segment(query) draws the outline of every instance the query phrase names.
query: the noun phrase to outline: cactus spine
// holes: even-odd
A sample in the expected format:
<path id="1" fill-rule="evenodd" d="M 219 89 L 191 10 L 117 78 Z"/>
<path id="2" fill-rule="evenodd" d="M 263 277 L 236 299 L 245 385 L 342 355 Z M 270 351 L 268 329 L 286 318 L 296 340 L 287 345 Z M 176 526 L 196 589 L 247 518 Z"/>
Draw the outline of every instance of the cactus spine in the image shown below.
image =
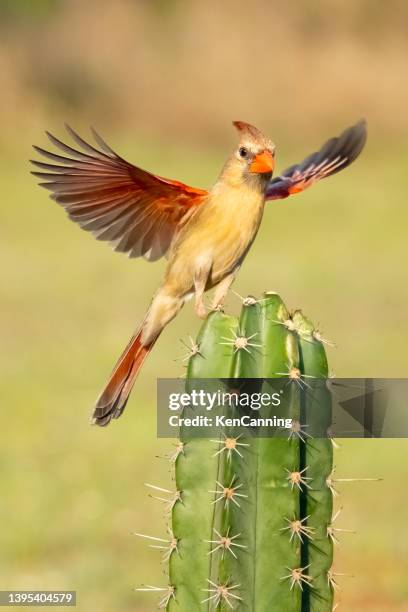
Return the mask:
<path id="1" fill-rule="evenodd" d="M 219 312 L 212 313 L 204 323 L 197 341 L 200 350 L 193 351 L 188 365 L 187 378 L 194 382 L 196 378 L 287 378 L 289 392 L 285 394 L 285 413 L 294 420 L 290 437 L 229 437 L 225 431 L 216 442 L 205 439 L 191 439 L 181 430 L 182 451 L 177 455 L 175 469 L 177 494 L 172 509 L 172 532 L 176 543 L 169 559 L 169 591 L 161 605 L 170 611 L 187 612 L 236 609 L 248 612 L 332 612 L 334 583 L 330 570 L 333 553 L 329 530 L 332 518 L 332 442 L 327 439 L 310 437 L 301 425 L 306 419 L 325 433 L 330 425 L 330 404 L 327 397 L 319 397 L 319 403 L 328 408 L 316 411 L 298 390 L 308 377 L 327 377 L 327 363 L 324 348 L 311 323 L 298 311 L 291 316 L 276 293 L 266 293 L 261 300 L 245 299 L 239 320 Z"/>

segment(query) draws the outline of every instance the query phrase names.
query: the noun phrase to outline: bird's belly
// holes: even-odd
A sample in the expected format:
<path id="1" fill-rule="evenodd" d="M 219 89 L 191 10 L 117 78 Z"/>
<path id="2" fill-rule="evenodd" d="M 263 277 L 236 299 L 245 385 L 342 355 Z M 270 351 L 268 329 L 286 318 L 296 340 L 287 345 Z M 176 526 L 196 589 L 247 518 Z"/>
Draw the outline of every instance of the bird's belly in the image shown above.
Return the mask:
<path id="1" fill-rule="evenodd" d="M 167 279 L 173 284 L 178 286 L 177 290 L 186 293 L 194 289 L 194 280 L 201 269 L 210 271 L 206 288 L 210 289 L 241 264 L 257 233 L 263 213 L 263 201 L 255 207 L 236 206 L 234 210 L 214 210 L 209 214 L 202 214 L 197 219 L 193 219 L 191 224 L 182 234 L 169 263 Z"/>
<path id="2" fill-rule="evenodd" d="M 211 270 L 211 275 L 209 279 L 209 286 L 213 286 L 219 282 L 227 275 L 240 265 L 252 243 L 255 237 L 258 228 L 250 227 L 241 227 L 233 226 L 225 229 L 213 247 L 212 256 L 213 262 Z"/>
<path id="3" fill-rule="evenodd" d="M 206 251 L 211 262 L 211 270 L 207 284 L 207 289 L 209 289 L 217 284 L 226 276 L 241 264 L 254 240 L 259 227 L 260 219 L 252 218 L 254 219 L 246 219 L 246 223 L 239 223 L 236 218 L 230 223 L 221 222 L 211 229 L 208 235 L 202 242 L 207 245 Z M 197 259 L 199 259 L 203 251 L 197 253 Z"/>

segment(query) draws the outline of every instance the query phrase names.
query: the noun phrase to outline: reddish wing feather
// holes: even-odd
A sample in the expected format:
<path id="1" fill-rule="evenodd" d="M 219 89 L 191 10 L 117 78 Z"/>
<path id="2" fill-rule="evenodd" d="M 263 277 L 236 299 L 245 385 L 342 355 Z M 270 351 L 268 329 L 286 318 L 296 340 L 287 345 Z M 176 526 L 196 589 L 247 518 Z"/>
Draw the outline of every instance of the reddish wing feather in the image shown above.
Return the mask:
<path id="1" fill-rule="evenodd" d="M 31 160 L 40 170 L 31 173 L 43 181 L 39 184 L 52 192 L 51 197 L 64 207 L 71 219 L 75 221 L 84 229 L 93 233 L 97 239 L 110 242 L 116 250 L 128 253 L 130 257 L 142 256 L 152 261 L 166 255 L 173 237 L 186 213 L 200 205 L 207 194 L 205 190 L 192 188 L 178 181 L 168 180 L 145 171 L 129 163 L 114 152 L 93 129 L 93 135 L 100 149 L 86 142 L 67 125 L 68 132 L 80 149 L 73 148 L 46 132 L 51 142 L 66 155 L 59 155 L 35 146 L 36 151 L 54 163 Z"/>
<path id="2" fill-rule="evenodd" d="M 307 157 L 299 164 L 294 165 L 284 171 L 281 176 L 272 179 L 267 187 L 266 200 L 281 199 L 304 190 L 319 180 L 338 172 L 352 163 L 362 151 L 366 140 L 366 126 L 365 121 L 361 121 L 355 125 L 345 130 L 339 137 L 333 138 L 326 142 L 320 150 Z"/>

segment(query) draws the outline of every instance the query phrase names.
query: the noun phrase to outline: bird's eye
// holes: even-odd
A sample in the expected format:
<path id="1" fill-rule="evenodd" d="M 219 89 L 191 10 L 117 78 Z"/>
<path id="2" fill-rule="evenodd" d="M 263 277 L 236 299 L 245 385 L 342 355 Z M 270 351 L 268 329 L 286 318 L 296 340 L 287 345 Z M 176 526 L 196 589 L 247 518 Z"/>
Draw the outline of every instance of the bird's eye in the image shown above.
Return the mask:
<path id="1" fill-rule="evenodd" d="M 239 150 L 239 156 L 242 158 L 247 158 L 248 156 L 248 149 L 247 149 L 244 147 L 240 147 Z"/>

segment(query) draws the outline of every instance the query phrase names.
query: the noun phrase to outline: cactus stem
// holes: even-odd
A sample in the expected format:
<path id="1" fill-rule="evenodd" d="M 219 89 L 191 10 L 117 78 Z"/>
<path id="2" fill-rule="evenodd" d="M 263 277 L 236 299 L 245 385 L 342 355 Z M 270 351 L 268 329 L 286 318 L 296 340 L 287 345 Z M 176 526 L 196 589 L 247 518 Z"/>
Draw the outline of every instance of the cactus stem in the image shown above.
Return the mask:
<path id="1" fill-rule="evenodd" d="M 237 490 L 241 488 L 243 485 L 242 483 L 236 486 L 233 486 L 237 475 L 234 475 L 231 481 L 229 486 L 223 486 L 218 480 L 216 483 L 220 489 L 208 491 L 211 493 L 213 493 L 219 496 L 211 504 L 215 504 L 220 501 L 225 500 L 224 507 L 227 508 L 229 504 L 229 501 L 232 501 L 236 506 L 241 507 L 236 498 L 236 497 L 247 498 L 248 496 L 241 493 L 237 493 Z"/>
<path id="2" fill-rule="evenodd" d="M 239 588 L 241 584 L 237 584 L 229 586 L 228 581 L 224 584 L 217 584 L 208 579 L 210 586 L 208 589 L 202 589 L 205 591 L 209 592 L 210 596 L 200 602 L 205 603 L 209 601 L 213 601 L 216 608 L 224 600 L 230 608 L 233 609 L 233 605 L 230 600 L 231 598 L 242 602 L 242 598 L 232 592 L 232 590 Z"/>
<path id="3" fill-rule="evenodd" d="M 295 586 L 299 586 L 303 592 L 303 587 L 302 583 L 304 584 L 311 585 L 312 577 L 303 572 L 311 566 L 309 565 L 301 568 L 296 568 L 292 569 L 288 567 L 286 568 L 290 573 L 280 579 L 283 580 L 290 579 L 291 584 L 289 589 L 292 590 Z"/>
<path id="4" fill-rule="evenodd" d="M 241 434 L 235 438 L 227 437 L 224 433 L 224 440 L 212 440 L 210 441 L 222 445 L 220 449 L 213 454 L 213 457 L 217 456 L 226 451 L 228 460 L 231 460 L 232 454 L 235 451 L 242 459 L 244 455 L 239 451 L 238 446 L 245 447 L 249 447 L 250 445 L 246 443 L 242 443 L 238 442 L 239 438 L 243 435 Z"/>
<path id="5" fill-rule="evenodd" d="M 238 352 L 238 351 L 243 349 L 249 353 L 251 352 L 248 347 L 262 347 L 262 345 L 250 341 L 259 333 L 256 332 L 248 337 L 245 337 L 245 334 L 238 329 L 237 332 L 233 329 L 231 329 L 232 335 L 233 333 L 233 338 L 221 336 L 221 340 L 225 340 L 225 342 L 221 342 L 218 344 L 233 346 L 234 348 L 234 353 Z"/>
<path id="6" fill-rule="evenodd" d="M 302 492 L 302 485 L 311 490 L 311 488 L 307 481 L 313 478 L 304 476 L 304 473 L 308 470 L 308 465 L 300 471 L 291 471 L 287 469 L 286 470 L 288 474 L 287 477 L 291 485 L 291 489 L 293 490 L 295 486 Z"/>
<path id="7" fill-rule="evenodd" d="M 181 491 L 171 491 L 145 482 L 145 486 L 149 487 L 155 490 L 164 492 L 172 495 L 172 498 L 169 499 L 167 498 L 156 496 L 151 495 L 152 498 L 167 503 L 166 509 L 169 513 L 173 508 L 178 501 L 182 502 Z"/>
<path id="8" fill-rule="evenodd" d="M 293 419 L 288 438 L 289 440 L 297 437 L 303 442 L 308 438 L 312 439 L 312 436 L 305 431 L 305 428 L 309 426 L 307 425 L 302 425 L 298 420 L 294 419 Z"/>
<path id="9" fill-rule="evenodd" d="M 290 530 L 290 543 L 293 539 L 296 535 L 302 544 L 304 541 L 302 535 L 306 537 L 311 540 L 313 540 L 313 536 L 315 529 L 307 526 L 303 524 L 310 516 L 306 516 L 306 517 L 300 520 L 295 518 L 295 516 L 293 520 L 286 519 L 288 526 L 281 528 L 280 531 Z"/>
<path id="10" fill-rule="evenodd" d="M 275 381 L 281 392 L 286 391 L 282 407 L 283 414 L 290 416 L 292 429 L 281 430 L 282 439 L 251 439 L 247 432 L 242 437 L 226 428 L 212 440 L 191 437 L 187 428 L 181 428 L 180 439 L 187 443 L 184 456 L 177 460 L 173 492 L 160 489 L 151 492 L 173 506 L 172 523 L 179 544 L 165 533 L 164 540 L 152 540 L 148 543 L 169 555 L 169 577 L 163 582 L 175 585 L 176 598 L 168 597 L 168 612 L 204 610 L 254 609 L 258 612 L 281 610 L 312 612 L 327 612 L 334 607 L 335 589 L 328 579 L 337 580 L 336 575 L 327 573 L 332 568 L 333 538 L 342 537 L 337 525 L 331 490 L 338 486 L 333 473 L 333 441 L 326 438 L 332 418 L 332 400 L 324 384 L 328 369 L 324 344 L 330 344 L 311 322 L 298 311 L 290 313 L 276 292 L 267 292 L 259 298 L 238 296 L 243 305 L 239 319 L 219 312 L 212 312 L 203 325 L 196 343 L 186 333 L 184 347 L 191 357 L 187 367 L 187 390 L 195 389 L 199 378 L 211 378 L 210 388 L 218 391 L 228 381 L 228 393 L 240 394 L 241 383 L 232 381 L 259 379 L 258 387 L 262 389 L 266 378 L 282 378 Z M 316 439 L 308 420 L 323 433 L 323 440 Z M 322 385 L 316 390 L 311 379 L 321 379 Z M 202 352 L 206 359 L 195 357 Z M 175 503 L 174 494 L 182 503 Z"/>
<path id="11" fill-rule="evenodd" d="M 190 358 L 196 356 L 194 355 L 199 355 L 204 358 L 205 358 L 203 354 L 200 351 L 200 345 L 194 341 L 194 339 L 189 334 L 189 340 L 190 344 L 186 343 L 183 339 L 180 339 L 180 341 L 187 350 L 187 352 L 180 360 L 184 362 L 184 361 L 188 361 Z"/>
<path id="12" fill-rule="evenodd" d="M 233 546 L 240 548 L 248 548 L 244 545 L 238 544 L 234 542 L 235 539 L 241 536 L 241 532 L 233 536 L 229 536 L 230 527 L 229 527 L 225 536 L 222 536 L 214 527 L 214 531 L 219 539 L 217 540 L 204 540 L 206 543 L 217 544 L 217 546 L 207 553 L 208 555 L 212 554 L 218 550 L 222 548 L 222 560 L 226 551 L 230 552 L 235 559 L 237 559 L 236 555 L 232 549 Z"/>
<path id="13" fill-rule="evenodd" d="M 164 594 L 161 598 L 158 604 L 158 609 L 165 609 L 168 605 L 170 600 L 173 598 L 175 599 L 175 586 L 169 585 L 166 587 L 158 587 L 150 585 L 143 585 L 142 587 L 134 589 L 137 591 L 144 592 L 164 592 Z"/>

